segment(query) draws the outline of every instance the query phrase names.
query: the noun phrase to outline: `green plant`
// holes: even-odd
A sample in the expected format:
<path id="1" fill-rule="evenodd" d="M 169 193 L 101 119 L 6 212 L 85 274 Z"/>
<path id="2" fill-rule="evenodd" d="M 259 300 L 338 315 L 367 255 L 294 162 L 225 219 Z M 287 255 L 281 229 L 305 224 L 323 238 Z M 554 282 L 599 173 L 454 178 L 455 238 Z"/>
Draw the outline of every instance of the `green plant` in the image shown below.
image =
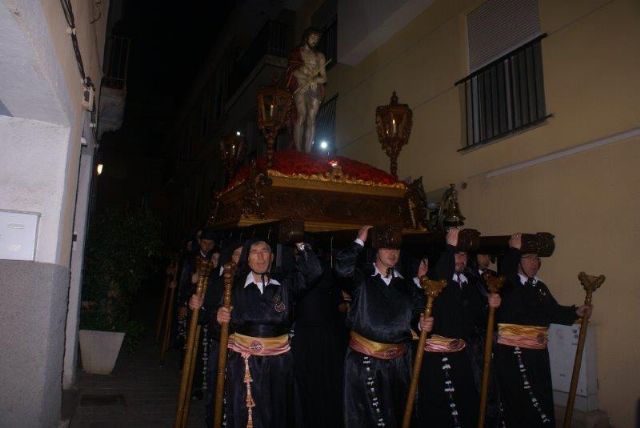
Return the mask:
<path id="1" fill-rule="evenodd" d="M 151 213 L 141 210 L 112 209 L 97 215 L 91 221 L 86 248 L 83 274 L 82 303 L 80 322 L 80 328 L 87 329 L 117 331 L 126 331 L 125 347 L 130 347 L 136 343 L 142 331 L 141 324 L 131 318 L 132 309 L 137 292 L 143 283 L 155 270 L 161 250 L 160 223 Z"/>

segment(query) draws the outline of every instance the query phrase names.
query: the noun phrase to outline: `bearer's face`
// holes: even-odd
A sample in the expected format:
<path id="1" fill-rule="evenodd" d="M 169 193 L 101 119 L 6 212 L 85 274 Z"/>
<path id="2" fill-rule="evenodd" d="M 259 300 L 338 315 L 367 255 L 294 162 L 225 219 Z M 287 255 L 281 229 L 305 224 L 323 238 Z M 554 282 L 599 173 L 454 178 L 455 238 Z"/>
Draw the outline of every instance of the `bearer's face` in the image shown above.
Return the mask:
<path id="1" fill-rule="evenodd" d="M 400 249 L 383 248 L 379 248 L 377 253 L 377 257 L 380 262 L 387 268 L 394 267 L 397 263 L 399 259 L 400 255 Z"/>
<path id="2" fill-rule="evenodd" d="M 214 247 L 215 242 L 213 240 L 207 239 L 199 239 L 199 245 L 202 252 L 207 253 L 213 249 Z"/>
<path id="3" fill-rule="evenodd" d="M 523 254 L 521 257 L 520 268 L 523 274 L 529 278 L 535 277 L 539 270 L 541 266 L 541 261 L 539 257 L 535 254 Z"/>
<path id="4" fill-rule="evenodd" d="M 261 241 L 251 245 L 248 257 L 248 263 L 250 268 L 253 272 L 261 274 L 266 273 L 269 269 L 272 259 L 272 255 L 270 247 L 266 243 Z"/>
<path id="5" fill-rule="evenodd" d="M 465 252 L 456 252 L 454 256 L 455 260 L 455 271 L 459 273 L 464 271 L 467 265 L 467 253 Z"/>
<path id="6" fill-rule="evenodd" d="M 487 269 L 491 264 L 491 260 L 489 255 L 487 254 L 477 254 L 477 263 L 479 268 L 483 269 Z"/>
<path id="7" fill-rule="evenodd" d="M 239 263 L 242 250 L 242 247 L 237 247 L 233 252 L 231 256 L 231 261 L 235 264 L 237 265 Z"/>

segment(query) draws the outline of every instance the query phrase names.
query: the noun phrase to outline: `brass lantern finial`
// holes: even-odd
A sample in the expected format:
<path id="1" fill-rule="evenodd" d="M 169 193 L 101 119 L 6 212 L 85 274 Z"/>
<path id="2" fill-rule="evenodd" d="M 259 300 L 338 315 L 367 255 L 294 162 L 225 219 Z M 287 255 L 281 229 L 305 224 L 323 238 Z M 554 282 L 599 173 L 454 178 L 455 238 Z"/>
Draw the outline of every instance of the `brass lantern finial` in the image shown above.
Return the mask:
<path id="1" fill-rule="evenodd" d="M 398 104 L 397 92 L 393 91 L 389 105 L 379 106 L 376 109 L 376 126 L 378 137 L 384 151 L 390 159 L 390 171 L 393 176 L 397 178 L 397 159 L 403 146 L 407 144 L 412 127 L 412 111 L 407 104 Z"/>
<path id="2" fill-rule="evenodd" d="M 267 142 L 267 166 L 269 169 L 272 165 L 275 140 L 280 130 L 285 124 L 293 103 L 291 92 L 277 86 L 269 86 L 258 89 L 257 98 L 258 126 L 263 133 Z"/>
<path id="3" fill-rule="evenodd" d="M 244 154 L 244 138 L 238 133 L 230 133 L 222 138 L 220 145 L 221 159 L 222 159 L 225 172 L 225 178 L 227 183 L 231 180 L 241 159 Z"/>

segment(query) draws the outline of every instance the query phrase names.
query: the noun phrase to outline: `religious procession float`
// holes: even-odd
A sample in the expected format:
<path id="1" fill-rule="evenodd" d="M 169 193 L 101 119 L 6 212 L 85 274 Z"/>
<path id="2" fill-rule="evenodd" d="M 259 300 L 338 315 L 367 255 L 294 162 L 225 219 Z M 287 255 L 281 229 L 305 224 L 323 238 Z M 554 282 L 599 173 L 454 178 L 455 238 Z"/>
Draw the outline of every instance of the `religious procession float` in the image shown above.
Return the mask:
<path id="1" fill-rule="evenodd" d="M 412 125 L 412 112 L 408 105 L 399 103 L 395 91 L 388 105 L 379 106 L 375 113 L 375 127 L 382 148 L 390 160 L 389 173 L 351 158 L 328 154 L 314 154 L 315 119 L 323 99 L 326 77 L 324 56 L 307 43 L 291 52 L 287 70 L 281 84 L 262 88 L 257 93 L 257 122 L 266 140 L 265 155 L 249 160 L 244 159 L 244 139 L 232 133 L 221 140 L 220 152 L 226 173 L 226 186 L 214 195 L 207 227 L 229 236 L 259 237 L 265 241 L 286 244 L 303 241 L 303 234 L 311 235 L 333 254 L 333 245 L 340 247 L 353 240 L 362 225 L 374 225 L 372 248 L 390 248 L 415 249 L 422 255 L 439 253 L 445 245 L 445 231 L 451 227 L 462 227 L 465 219 L 460 211 L 455 186 L 451 185 L 434 209 L 428 205 L 421 178 L 409 183 L 397 178 L 397 160 L 402 147 L 408 143 Z M 175 427 L 186 426 L 191 388 L 200 332 L 197 322 L 199 308 L 191 316 Z M 495 255 L 503 254 L 509 246 L 509 236 L 483 236 L 473 229 L 462 229 L 457 238 L 457 251 L 472 251 Z M 229 322 L 223 322 L 220 338 L 221 347 L 217 372 L 214 426 L 222 425 L 222 401 Z M 554 250 L 553 234 L 541 232 L 521 235 L 521 252 L 548 258 Z M 423 353 L 417 352 L 402 427 L 409 428 Z M 433 302 L 448 280 L 432 281 L 425 274 L 419 281 L 427 299 L 424 315 L 430 317 Z M 487 395 L 489 366 L 485 364 L 483 372 L 479 421 L 484 421 Z M 490 361 L 493 329 L 493 308 L 489 313 L 483 361 Z M 292 149 L 274 151 L 276 138 L 287 127 Z M 225 267 L 224 307 L 230 308 L 232 274 Z M 205 267 L 197 267 L 200 274 L 196 295 L 204 295 L 209 273 Z M 488 293 L 496 293 L 504 282 L 504 277 L 486 277 Z M 590 294 L 604 279 L 585 277 L 583 283 L 590 299 Z M 419 334 L 418 350 L 425 346 L 426 331 Z M 247 406 L 251 423 L 250 387 L 247 385 Z M 316 40 L 312 33 L 303 40 Z"/>

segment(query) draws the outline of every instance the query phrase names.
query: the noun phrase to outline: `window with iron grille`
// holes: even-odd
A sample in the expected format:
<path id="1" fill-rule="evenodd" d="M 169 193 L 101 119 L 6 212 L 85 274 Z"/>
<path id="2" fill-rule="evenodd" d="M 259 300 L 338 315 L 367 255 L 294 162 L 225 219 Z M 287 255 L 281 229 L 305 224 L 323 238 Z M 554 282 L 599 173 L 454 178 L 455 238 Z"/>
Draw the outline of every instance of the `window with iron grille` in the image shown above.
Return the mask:
<path id="1" fill-rule="evenodd" d="M 336 95 L 323 103 L 320 108 L 316 117 L 315 147 L 319 147 L 322 141 L 326 141 L 328 145 L 328 149 L 323 151 L 335 151 L 335 128 L 336 106 L 338 95 Z"/>
<path id="2" fill-rule="evenodd" d="M 318 48 L 325 55 L 325 59 L 327 63 L 326 68 L 327 71 L 336 64 L 337 58 L 337 17 L 334 17 L 333 21 L 327 26 L 323 30 L 323 34 L 320 40 Z"/>
<path id="3" fill-rule="evenodd" d="M 481 145 L 540 123 L 549 117 L 546 112 L 542 62 L 541 41 L 546 35 L 539 32 L 538 0 L 489 0 L 466 16 L 469 45 L 469 64 L 471 73 L 465 78 L 455 83 L 460 87 L 463 109 L 465 137 L 463 150 Z"/>

